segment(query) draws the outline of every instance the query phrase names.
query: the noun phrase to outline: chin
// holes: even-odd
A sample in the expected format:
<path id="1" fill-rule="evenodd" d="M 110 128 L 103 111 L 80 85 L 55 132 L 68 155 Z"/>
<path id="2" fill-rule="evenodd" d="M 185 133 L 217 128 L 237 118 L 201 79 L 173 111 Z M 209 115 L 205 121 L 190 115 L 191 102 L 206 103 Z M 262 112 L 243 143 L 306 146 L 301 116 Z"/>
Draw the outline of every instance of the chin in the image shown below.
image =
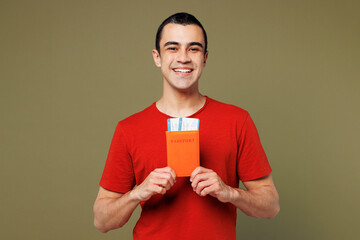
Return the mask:
<path id="1" fill-rule="evenodd" d="M 196 90 L 198 85 L 197 82 L 190 79 L 186 80 L 187 79 L 175 79 L 171 81 L 167 80 L 167 85 L 173 89 L 182 92 L 188 92 L 194 90 Z"/>
<path id="2" fill-rule="evenodd" d="M 188 86 L 184 87 L 186 86 L 179 87 L 175 87 L 176 90 L 183 93 L 188 93 L 196 91 L 197 87 L 196 89 L 195 85 L 190 85 L 192 86 Z"/>

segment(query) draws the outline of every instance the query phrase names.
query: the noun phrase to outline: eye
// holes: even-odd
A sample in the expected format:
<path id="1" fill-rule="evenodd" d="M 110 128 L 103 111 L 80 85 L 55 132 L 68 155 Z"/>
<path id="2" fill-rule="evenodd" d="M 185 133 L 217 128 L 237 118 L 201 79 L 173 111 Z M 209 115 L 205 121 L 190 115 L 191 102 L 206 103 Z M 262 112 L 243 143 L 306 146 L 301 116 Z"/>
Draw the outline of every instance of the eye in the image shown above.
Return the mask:
<path id="1" fill-rule="evenodd" d="M 174 51 L 178 50 L 177 49 L 176 47 L 168 47 L 167 50 Z"/>
<path id="2" fill-rule="evenodd" d="M 198 48 L 190 48 L 189 51 L 193 52 L 197 52 L 201 50 Z"/>

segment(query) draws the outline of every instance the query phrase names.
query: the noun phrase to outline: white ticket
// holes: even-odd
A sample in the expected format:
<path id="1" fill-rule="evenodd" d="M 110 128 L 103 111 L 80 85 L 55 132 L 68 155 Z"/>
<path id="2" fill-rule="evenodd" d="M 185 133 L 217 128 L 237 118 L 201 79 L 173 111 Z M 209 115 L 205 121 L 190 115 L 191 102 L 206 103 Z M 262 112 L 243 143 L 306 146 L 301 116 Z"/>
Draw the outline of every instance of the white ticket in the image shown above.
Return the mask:
<path id="1" fill-rule="evenodd" d="M 168 131 L 186 131 L 199 130 L 199 119 L 193 118 L 171 118 L 169 119 L 168 120 Z"/>

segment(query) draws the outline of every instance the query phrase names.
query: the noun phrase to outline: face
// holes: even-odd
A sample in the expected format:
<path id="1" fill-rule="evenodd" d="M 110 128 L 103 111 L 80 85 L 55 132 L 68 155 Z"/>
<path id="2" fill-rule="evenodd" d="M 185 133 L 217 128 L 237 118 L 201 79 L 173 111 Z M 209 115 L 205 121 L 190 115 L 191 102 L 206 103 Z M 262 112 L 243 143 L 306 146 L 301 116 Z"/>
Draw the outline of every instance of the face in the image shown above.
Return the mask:
<path id="1" fill-rule="evenodd" d="M 170 23 L 163 28 L 162 35 L 160 42 L 160 54 L 157 50 L 153 50 L 153 55 L 156 66 L 160 67 L 163 75 L 164 83 L 164 87 L 169 87 L 181 91 L 198 90 L 198 82 L 206 63 L 208 53 L 204 53 L 205 44 L 202 29 L 196 25 L 190 25 L 182 26 L 184 25 Z"/>

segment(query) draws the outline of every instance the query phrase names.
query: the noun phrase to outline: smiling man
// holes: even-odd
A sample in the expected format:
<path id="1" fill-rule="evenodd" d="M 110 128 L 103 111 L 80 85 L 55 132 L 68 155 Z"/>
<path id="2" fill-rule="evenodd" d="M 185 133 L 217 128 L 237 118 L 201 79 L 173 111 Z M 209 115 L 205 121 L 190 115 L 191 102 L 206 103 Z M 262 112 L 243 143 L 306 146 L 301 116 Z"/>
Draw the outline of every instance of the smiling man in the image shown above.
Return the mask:
<path id="1" fill-rule="evenodd" d="M 156 37 L 156 48 L 152 52 L 155 65 L 161 69 L 163 80 L 163 94 L 161 98 L 146 109 L 119 122 L 116 128 L 100 183 L 100 189 L 94 205 L 94 225 L 102 232 L 122 227 L 128 220 L 139 203 L 143 211 L 133 231 L 133 239 L 236 239 L 236 220 L 237 208 L 247 215 L 260 218 L 272 218 L 279 212 L 279 197 L 273 182 L 269 163 L 260 142 L 256 128 L 247 111 L 235 106 L 219 102 L 203 95 L 199 91 L 199 80 L 208 57 L 206 32 L 198 20 L 192 15 L 185 13 L 177 13 L 166 19 L 159 27 Z M 165 132 L 167 128 L 167 119 L 173 117 L 190 117 L 200 119 L 200 166 L 193 171 L 190 177 L 177 177 L 173 169 L 167 166 Z M 239 181 L 242 181 L 246 189 L 239 189 Z"/>

